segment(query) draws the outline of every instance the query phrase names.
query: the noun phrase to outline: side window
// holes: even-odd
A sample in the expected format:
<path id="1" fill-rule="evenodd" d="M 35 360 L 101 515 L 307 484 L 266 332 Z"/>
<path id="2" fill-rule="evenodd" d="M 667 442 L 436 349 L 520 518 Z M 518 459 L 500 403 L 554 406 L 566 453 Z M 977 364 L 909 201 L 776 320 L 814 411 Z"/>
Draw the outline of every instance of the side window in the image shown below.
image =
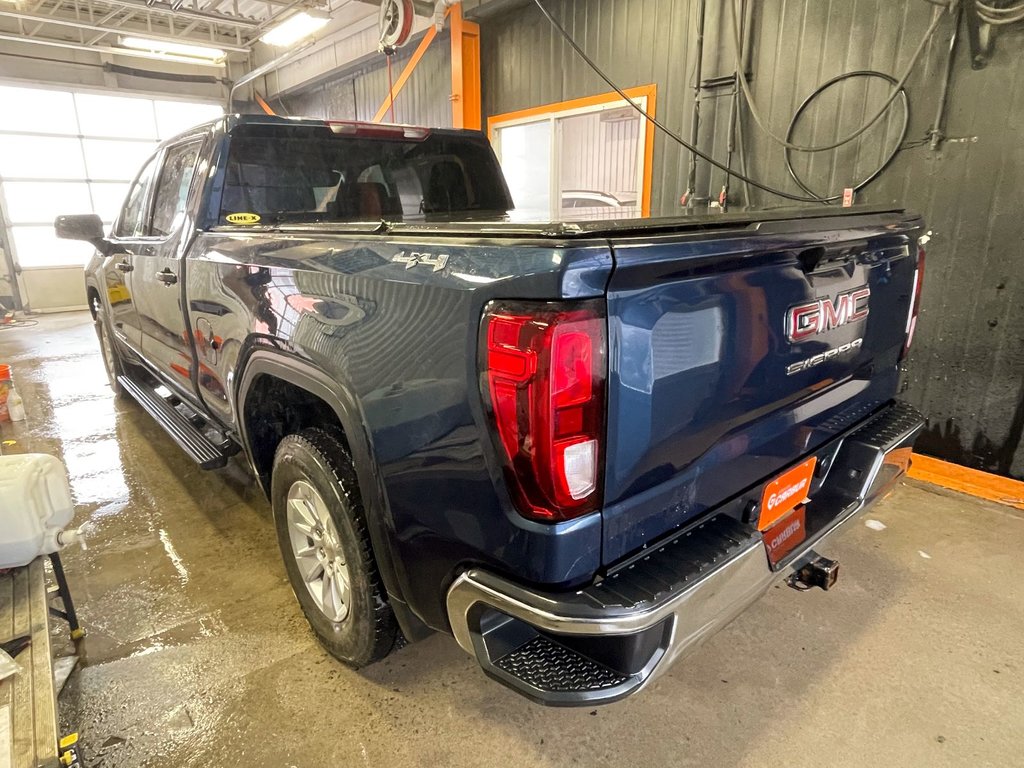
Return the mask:
<path id="1" fill-rule="evenodd" d="M 145 206 L 149 190 L 151 186 L 157 160 L 153 158 L 147 164 L 131 187 L 119 217 L 114 233 L 117 238 L 132 238 L 144 235 Z"/>
<path id="2" fill-rule="evenodd" d="M 167 150 L 162 170 L 155 191 L 151 229 L 151 235 L 163 237 L 171 233 L 185 209 L 202 142 L 198 141 L 172 147 Z"/>

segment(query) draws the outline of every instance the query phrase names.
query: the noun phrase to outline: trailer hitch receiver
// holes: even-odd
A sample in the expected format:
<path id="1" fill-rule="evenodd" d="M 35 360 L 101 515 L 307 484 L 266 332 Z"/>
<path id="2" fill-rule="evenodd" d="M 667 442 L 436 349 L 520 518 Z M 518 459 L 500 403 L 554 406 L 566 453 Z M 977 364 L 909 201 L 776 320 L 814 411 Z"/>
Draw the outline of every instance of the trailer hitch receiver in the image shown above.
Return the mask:
<path id="1" fill-rule="evenodd" d="M 812 587 L 818 587 L 827 591 L 835 585 L 839 574 L 839 562 L 819 555 L 814 555 L 811 560 L 806 563 L 793 574 L 790 581 L 791 585 L 798 589 L 808 589 Z"/>

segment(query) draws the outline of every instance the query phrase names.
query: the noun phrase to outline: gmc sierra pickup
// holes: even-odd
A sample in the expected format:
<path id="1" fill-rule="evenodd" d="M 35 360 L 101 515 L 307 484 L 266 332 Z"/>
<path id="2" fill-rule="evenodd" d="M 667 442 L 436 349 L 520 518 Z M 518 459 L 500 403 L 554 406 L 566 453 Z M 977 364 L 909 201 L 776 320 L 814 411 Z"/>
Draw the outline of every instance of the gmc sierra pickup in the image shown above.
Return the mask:
<path id="1" fill-rule="evenodd" d="M 490 677 L 540 703 L 573 706 L 613 701 L 634 693 L 780 582 L 829 588 L 838 566 L 815 550 L 890 488 L 907 467 L 922 416 L 894 398 L 916 319 L 923 268 L 920 218 L 897 209 L 821 209 L 585 223 L 515 224 L 507 219 L 513 203 L 487 139 L 469 131 L 232 115 L 165 142 L 139 173 L 108 236 L 95 216 L 62 216 L 54 223 L 59 237 L 87 240 L 97 247 L 85 279 L 111 387 L 134 398 L 201 467 L 217 468 L 240 450 L 270 500 L 287 574 L 312 629 L 331 654 L 357 668 L 383 658 L 398 641 L 449 631 Z"/>

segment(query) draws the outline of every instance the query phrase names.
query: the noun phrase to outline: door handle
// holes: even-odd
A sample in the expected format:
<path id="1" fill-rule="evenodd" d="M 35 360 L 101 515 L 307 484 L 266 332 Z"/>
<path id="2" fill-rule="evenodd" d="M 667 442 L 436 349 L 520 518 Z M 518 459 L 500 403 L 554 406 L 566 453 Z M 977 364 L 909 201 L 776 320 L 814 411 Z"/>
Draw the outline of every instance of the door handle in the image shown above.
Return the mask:
<path id="1" fill-rule="evenodd" d="M 156 273 L 155 277 L 159 281 L 169 286 L 177 283 L 178 279 L 176 275 L 168 269 Z"/>
<path id="2" fill-rule="evenodd" d="M 124 273 L 131 272 L 134 268 L 131 264 L 127 259 L 123 259 L 122 261 L 118 262 L 114 265 L 116 269 Z"/>

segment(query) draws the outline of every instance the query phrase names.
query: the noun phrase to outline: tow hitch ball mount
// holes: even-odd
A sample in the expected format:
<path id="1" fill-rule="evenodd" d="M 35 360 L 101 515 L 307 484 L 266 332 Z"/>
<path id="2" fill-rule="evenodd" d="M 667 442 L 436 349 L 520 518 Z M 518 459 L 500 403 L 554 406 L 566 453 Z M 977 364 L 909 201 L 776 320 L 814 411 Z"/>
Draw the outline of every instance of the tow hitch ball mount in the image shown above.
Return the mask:
<path id="1" fill-rule="evenodd" d="M 811 559 L 799 568 L 790 578 L 789 582 L 794 588 L 803 590 L 818 587 L 826 591 L 835 586 L 839 573 L 839 562 L 819 555 L 814 554 Z"/>

